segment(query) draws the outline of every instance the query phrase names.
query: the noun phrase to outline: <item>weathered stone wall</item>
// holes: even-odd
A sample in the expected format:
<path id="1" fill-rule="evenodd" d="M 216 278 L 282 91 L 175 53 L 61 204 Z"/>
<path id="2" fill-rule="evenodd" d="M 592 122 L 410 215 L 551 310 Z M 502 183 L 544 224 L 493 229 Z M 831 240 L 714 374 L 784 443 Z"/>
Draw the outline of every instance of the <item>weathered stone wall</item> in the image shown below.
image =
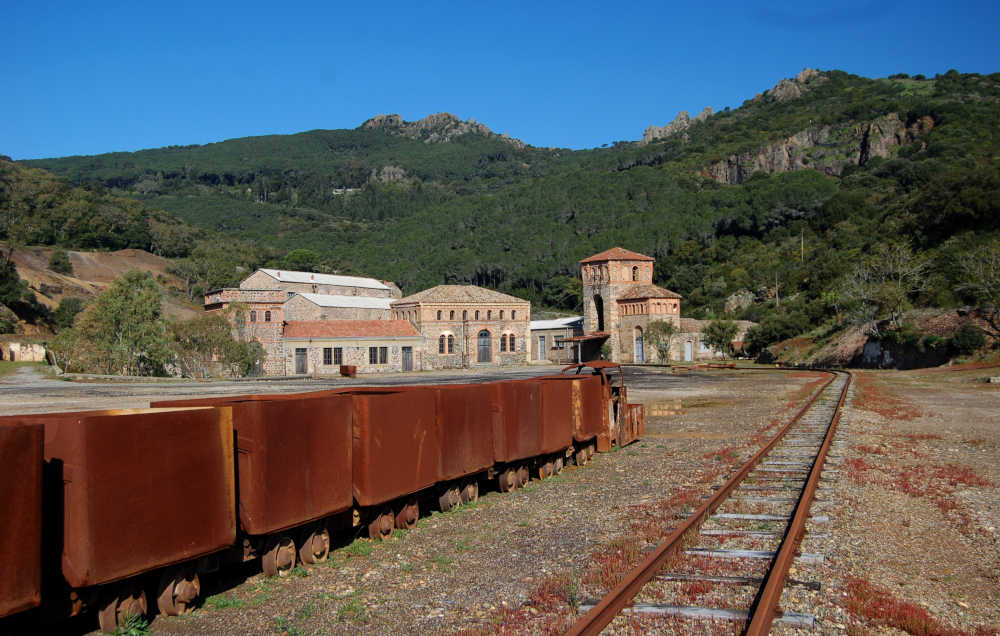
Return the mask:
<path id="1" fill-rule="evenodd" d="M 40 344 L 14 341 L 0 341 L 0 360 L 9 361 L 41 362 L 45 360 L 45 355 L 46 351 L 44 346 Z"/>
<path id="2" fill-rule="evenodd" d="M 322 284 L 318 283 L 304 283 L 282 282 L 262 271 L 256 271 L 240 283 L 240 289 L 257 290 L 281 290 L 286 292 L 326 294 L 331 295 L 359 296 L 388 298 L 392 297 L 392 289 L 377 289 L 362 287 Z"/>
<path id="3" fill-rule="evenodd" d="M 326 307 L 320 306 L 299 295 L 295 295 L 284 303 L 284 319 L 288 321 L 344 320 L 389 320 L 391 311 L 387 309 L 371 309 L 351 307 Z"/>
<path id="4" fill-rule="evenodd" d="M 585 333 L 592 333 L 600 331 L 596 298 L 600 297 L 603 310 L 604 332 L 610 334 L 608 341 L 611 351 L 611 360 L 619 362 L 630 358 L 623 357 L 619 333 L 621 326 L 618 305 L 618 298 L 630 288 L 636 285 L 652 285 L 653 262 L 649 261 L 609 260 L 609 261 L 586 263 L 581 266 L 581 275 L 583 282 L 584 328 Z"/>
<path id="5" fill-rule="evenodd" d="M 339 366 L 332 363 L 328 365 L 324 364 L 323 349 L 340 347 L 342 351 L 342 364 L 356 366 L 359 373 L 377 373 L 398 372 L 402 370 L 402 347 L 411 347 L 413 351 L 413 370 L 423 369 L 423 355 L 421 349 L 421 342 L 419 338 L 398 338 L 400 339 L 342 340 L 336 339 L 286 340 L 283 358 L 283 374 L 288 375 L 295 375 L 295 352 L 297 348 L 305 348 L 307 352 L 307 374 L 318 375 L 332 375 L 339 374 Z M 370 364 L 369 347 L 387 347 L 387 364 Z"/>
<path id="6" fill-rule="evenodd" d="M 577 354 L 576 343 L 571 342 L 563 344 L 561 348 L 556 348 L 556 338 L 564 339 L 578 335 L 570 326 L 551 329 L 537 329 L 531 331 L 532 347 L 532 360 L 546 360 L 558 364 L 572 364 L 577 362 Z M 545 336 L 545 349 L 541 350 L 540 336 Z"/>

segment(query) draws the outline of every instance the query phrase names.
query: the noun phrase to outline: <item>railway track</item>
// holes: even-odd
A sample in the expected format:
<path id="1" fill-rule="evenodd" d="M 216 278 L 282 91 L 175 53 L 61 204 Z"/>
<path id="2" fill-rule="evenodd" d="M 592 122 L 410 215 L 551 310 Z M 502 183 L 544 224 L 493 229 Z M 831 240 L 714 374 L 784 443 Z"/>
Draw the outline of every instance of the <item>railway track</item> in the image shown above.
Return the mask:
<path id="1" fill-rule="evenodd" d="M 794 558 L 803 563 L 822 560 L 822 555 L 797 554 L 828 451 L 832 443 L 850 382 L 850 375 L 837 371 L 793 418 L 690 516 L 684 520 L 602 600 L 579 605 L 584 614 L 566 634 L 571 635 L 598 634 L 619 615 L 627 615 L 633 627 L 651 631 L 711 633 L 709 622 L 733 625 L 750 635 L 767 634 L 775 621 L 807 628 L 813 624 L 810 614 L 778 613 L 778 602 L 787 584 L 819 589 L 815 582 L 787 578 Z"/>

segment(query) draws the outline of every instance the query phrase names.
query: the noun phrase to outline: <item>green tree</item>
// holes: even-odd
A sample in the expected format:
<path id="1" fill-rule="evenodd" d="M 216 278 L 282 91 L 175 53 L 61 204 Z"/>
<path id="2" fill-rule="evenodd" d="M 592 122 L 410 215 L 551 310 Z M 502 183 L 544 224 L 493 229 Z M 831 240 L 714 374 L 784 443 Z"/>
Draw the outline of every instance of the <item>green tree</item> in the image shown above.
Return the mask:
<path id="1" fill-rule="evenodd" d="M 162 375 L 172 357 L 166 333 L 166 326 L 161 317 L 161 292 L 150 273 L 132 269 L 115 281 L 78 315 L 72 329 L 62 330 L 54 343 L 57 358 L 66 369 L 120 375 Z"/>
<path id="2" fill-rule="evenodd" d="M 292 250 L 286 254 L 283 261 L 285 268 L 297 271 L 313 271 L 320 260 L 319 254 L 311 250 L 301 248 Z"/>
<path id="3" fill-rule="evenodd" d="M 57 273 L 69 275 L 73 275 L 73 268 L 68 256 L 67 251 L 61 248 L 55 248 L 50 256 L 48 266 L 50 270 Z"/>
<path id="4" fill-rule="evenodd" d="M 646 340 L 656 349 L 659 362 L 664 363 L 669 363 L 670 359 L 671 338 L 678 332 L 678 325 L 672 321 L 654 321 L 649 323 L 645 333 Z"/>
<path id="5" fill-rule="evenodd" d="M 52 317 L 59 329 L 66 329 L 71 328 L 76 317 L 84 309 L 84 300 L 79 297 L 66 297 L 61 300 L 56 310 L 52 313 Z"/>
<path id="6" fill-rule="evenodd" d="M 722 320 L 713 320 L 704 328 L 702 333 L 703 341 L 711 348 L 721 353 L 726 357 L 733 353 L 732 343 L 738 331 L 738 326 L 734 321 Z"/>
<path id="7" fill-rule="evenodd" d="M 963 255 L 959 259 L 962 272 L 962 281 L 958 286 L 959 290 L 971 293 L 976 300 L 981 311 L 986 315 L 992 334 L 996 338 L 1000 337 L 1000 240 L 993 241 Z"/>

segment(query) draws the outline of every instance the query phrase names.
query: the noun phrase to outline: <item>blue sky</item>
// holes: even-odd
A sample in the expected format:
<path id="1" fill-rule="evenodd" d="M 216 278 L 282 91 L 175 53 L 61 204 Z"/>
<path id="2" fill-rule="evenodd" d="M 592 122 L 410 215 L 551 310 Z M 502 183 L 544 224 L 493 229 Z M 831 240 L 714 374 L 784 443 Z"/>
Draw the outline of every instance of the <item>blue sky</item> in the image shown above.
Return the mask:
<path id="1" fill-rule="evenodd" d="M 378 113 L 398 113 L 410 121 L 440 111 L 475 120 L 537 146 L 583 148 L 640 137 L 648 124 L 665 125 L 683 108 L 693 115 L 704 107 L 734 107 L 806 67 L 841 70 L 874 78 L 899 72 L 932 75 L 950 70 L 987 73 L 1000 71 L 1000 2 L 845 1 L 813 5 L 799 2 L 509 2 L 505 3 L 393 2 L 364 3 L 238 2 L 44 2 L 40 0 L 9 0 L 0 7 L 0 31 L 6 44 L 0 60 L 0 153 L 23 159 L 205 143 L 243 136 L 355 127 Z"/>

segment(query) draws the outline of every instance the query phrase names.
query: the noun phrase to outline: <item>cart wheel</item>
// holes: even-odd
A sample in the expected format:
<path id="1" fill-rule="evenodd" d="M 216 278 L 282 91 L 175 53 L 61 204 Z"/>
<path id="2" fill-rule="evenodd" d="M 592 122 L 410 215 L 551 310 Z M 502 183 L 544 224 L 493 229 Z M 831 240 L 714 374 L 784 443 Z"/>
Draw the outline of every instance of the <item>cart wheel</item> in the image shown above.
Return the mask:
<path id="1" fill-rule="evenodd" d="M 521 465 L 517 471 L 518 483 L 518 487 L 523 487 L 530 481 L 530 477 L 529 471 L 527 465 Z"/>
<path id="2" fill-rule="evenodd" d="M 419 505 L 416 499 L 412 498 L 405 503 L 395 515 L 395 527 L 398 529 L 412 529 L 416 526 L 419 515 Z"/>
<path id="3" fill-rule="evenodd" d="M 103 598 L 98 613 L 99 626 L 104 633 L 113 633 L 120 626 L 124 625 L 130 617 L 145 617 L 147 610 L 147 601 L 145 592 L 136 580 L 130 580 L 112 586 L 108 589 Z"/>
<path id="4" fill-rule="evenodd" d="M 563 470 L 565 465 L 564 458 L 561 456 L 554 461 L 554 474 L 560 474 Z"/>
<path id="5" fill-rule="evenodd" d="M 392 533 L 395 519 L 392 511 L 387 507 L 383 507 L 368 525 L 369 537 L 372 539 L 384 540 L 390 537 Z"/>
<path id="6" fill-rule="evenodd" d="M 443 489 L 439 498 L 439 509 L 443 512 L 448 512 L 459 504 L 461 502 L 459 489 L 456 487 L 450 487 Z"/>
<path id="7" fill-rule="evenodd" d="M 461 490 L 461 500 L 463 504 L 478 501 L 479 489 L 478 480 L 473 479 L 465 483 Z"/>
<path id="8" fill-rule="evenodd" d="M 196 569 L 191 565 L 172 568 L 169 568 L 163 572 L 158 587 L 157 605 L 160 613 L 169 616 L 177 616 L 193 611 L 195 602 L 200 594 L 200 581 Z"/>
<path id="9" fill-rule="evenodd" d="M 325 561 L 328 556 L 330 548 L 330 538 L 329 533 L 325 525 L 321 524 L 307 529 L 303 531 L 298 552 L 300 561 L 305 564 L 311 565 Z"/>
<path id="10" fill-rule="evenodd" d="M 286 576 L 294 568 L 296 560 L 296 547 L 294 541 L 286 535 L 269 538 L 264 554 L 262 556 L 262 569 L 266 576 Z"/>
<path id="11" fill-rule="evenodd" d="M 498 475 L 498 487 L 501 492 L 508 492 L 517 487 L 518 479 L 516 470 L 508 468 Z"/>

